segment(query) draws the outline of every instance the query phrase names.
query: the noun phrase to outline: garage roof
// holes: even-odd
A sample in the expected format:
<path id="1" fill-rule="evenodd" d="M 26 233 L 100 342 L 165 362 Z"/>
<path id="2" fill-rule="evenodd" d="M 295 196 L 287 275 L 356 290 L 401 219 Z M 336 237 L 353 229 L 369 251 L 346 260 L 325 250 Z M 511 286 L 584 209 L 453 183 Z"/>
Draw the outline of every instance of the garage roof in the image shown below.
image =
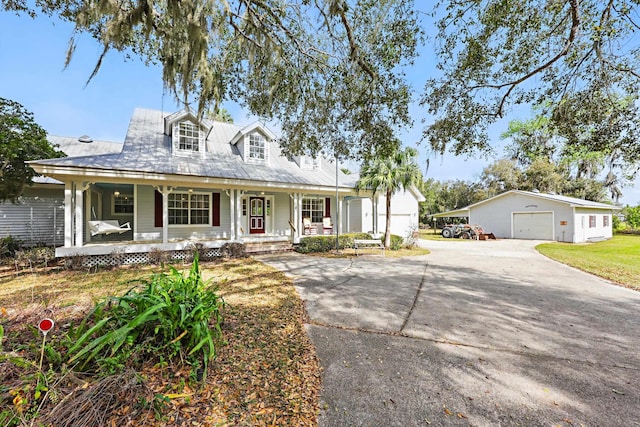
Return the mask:
<path id="1" fill-rule="evenodd" d="M 445 217 L 445 218 L 450 217 L 468 217 L 469 215 L 469 207 L 468 207 L 460 209 L 439 213 L 432 215 L 432 217 L 440 218 Z"/>
<path id="2" fill-rule="evenodd" d="M 474 204 L 468 206 L 467 209 L 480 205 L 504 196 L 511 194 L 518 194 L 543 199 L 569 204 L 572 207 L 594 208 L 598 209 L 619 210 L 622 208 L 614 205 L 591 201 L 562 195 L 545 193 L 516 190 L 511 190 L 504 193 Z"/>
<path id="3" fill-rule="evenodd" d="M 468 217 L 471 208 L 494 200 L 510 194 L 517 194 L 559 202 L 568 204 L 572 207 L 577 207 L 597 209 L 618 210 L 622 209 L 619 206 L 586 200 L 562 195 L 516 190 L 511 190 L 479 202 L 475 203 L 463 208 L 455 210 L 434 214 L 432 217 L 440 218 L 443 217 Z"/>

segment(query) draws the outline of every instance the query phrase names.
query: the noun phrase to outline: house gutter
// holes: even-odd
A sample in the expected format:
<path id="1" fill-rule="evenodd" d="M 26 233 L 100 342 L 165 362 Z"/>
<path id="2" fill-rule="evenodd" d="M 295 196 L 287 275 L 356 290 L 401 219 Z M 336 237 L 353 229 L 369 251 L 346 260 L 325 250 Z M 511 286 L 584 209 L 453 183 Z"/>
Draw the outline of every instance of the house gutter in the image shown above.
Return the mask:
<path id="1" fill-rule="evenodd" d="M 224 188 L 233 188 L 242 187 L 249 191 L 282 190 L 291 190 L 307 192 L 334 193 L 337 188 L 333 185 L 329 186 L 313 185 L 301 183 L 296 183 L 238 179 L 180 175 L 176 174 L 164 174 L 149 172 L 123 171 L 110 169 L 92 168 L 83 168 L 52 166 L 29 162 L 31 167 L 40 174 L 63 181 L 67 179 L 76 180 L 84 180 L 94 182 L 98 180 L 116 183 L 131 183 L 151 185 L 170 184 L 177 186 L 214 186 Z M 352 194 L 355 190 L 351 187 L 338 187 L 338 191 L 343 194 Z"/>

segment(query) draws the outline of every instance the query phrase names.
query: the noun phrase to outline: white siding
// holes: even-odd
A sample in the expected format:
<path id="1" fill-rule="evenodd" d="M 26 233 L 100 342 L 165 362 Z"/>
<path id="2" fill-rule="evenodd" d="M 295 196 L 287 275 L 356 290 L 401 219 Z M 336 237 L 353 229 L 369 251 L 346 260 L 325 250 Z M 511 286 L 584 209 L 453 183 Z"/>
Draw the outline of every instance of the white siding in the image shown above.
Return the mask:
<path id="1" fill-rule="evenodd" d="M 587 242 L 590 239 L 607 239 L 611 238 L 613 234 L 611 213 L 606 211 L 597 209 L 578 208 L 576 209 L 575 236 L 575 243 Z M 590 226 L 590 216 L 595 216 L 595 226 Z M 607 217 L 608 226 L 604 226 L 604 217 Z"/>
<path id="2" fill-rule="evenodd" d="M 273 211 L 273 233 L 277 235 L 284 235 L 288 236 L 292 234 L 289 224 L 291 209 L 291 200 L 288 193 L 276 193 L 273 199 L 274 206 L 272 207 Z"/>
<path id="3" fill-rule="evenodd" d="M 137 210 L 137 216 L 135 222 L 137 234 L 135 235 L 134 240 L 155 240 L 162 239 L 162 233 L 161 228 L 154 227 L 154 221 L 155 215 L 154 211 L 155 205 L 155 189 L 150 186 L 139 185 L 137 192 L 137 200 L 135 201 Z"/>
<path id="4" fill-rule="evenodd" d="M 169 226 L 168 239 L 208 239 L 230 237 L 230 225 L 231 221 L 230 206 L 230 200 L 228 195 L 224 191 L 212 189 L 203 189 L 193 188 L 194 192 L 220 193 L 220 226 L 203 225 L 193 226 Z M 162 239 L 162 227 L 155 227 L 155 189 L 150 186 L 138 186 L 137 217 L 137 233 L 134 240 L 157 240 Z"/>
<path id="5" fill-rule="evenodd" d="M 418 227 L 418 202 L 412 193 L 407 191 L 398 191 L 392 195 L 391 202 L 391 233 L 402 237 L 406 238 Z M 386 197 L 382 195 L 379 199 L 378 210 L 378 227 L 380 232 L 384 232 L 386 225 Z"/>
<path id="6" fill-rule="evenodd" d="M 470 208 L 470 223 L 482 226 L 485 231 L 493 233 L 497 238 L 535 238 L 577 243 L 584 242 L 590 239 L 607 239 L 612 237 L 612 223 L 611 212 L 605 209 L 583 208 L 574 208 L 568 203 L 525 195 L 509 193 Z M 522 223 L 524 213 L 539 214 L 544 212 L 552 213 L 552 220 L 547 214 L 533 218 L 539 220 L 544 220 L 545 228 L 535 227 L 528 230 L 522 230 L 518 228 Z M 590 216 L 595 216 L 595 226 L 590 227 Z M 607 223 L 605 227 L 605 216 Z"/>
<path id="7" fill-rule="evenodd" d="M 369 218 L 369 223 L 368 227 L 371 228 L 371 220 L 370 222 L 371 215 L 370 211 L 365 211 L 363 208 L 363 204 L 366 203 L 371 204 L 369 200 L 357 199 L 353 199 L 348 202 L 348 222 L 344 224 L 344 228 L 347 233 L 361 232 L 365 227 L 363 226 L 364 222 L 364 218 Z M 345 213 L 345 219 L 347 216 Z"/>
<path id="8" fill-rule="evenodd" d="M 555 201 L 542 199 L 520 194 L 506 194 L 502 197 L 499 197 L 471 208 L 469 222 L 474 225 L 480 225 L 487 233 L 492 233 L 499 238 L 514 238 L 512 223 L 514 213 L 520 213 L 553 212 L 553 240 L 573 242 L 573 233 L 568 230 L 573 230 L 573 210 L 569 205 Z"/>
<path id="9" fill-rule="evenodd" d="M 43 245 L 59 246 L 64 244 L 64 212 L 63 189 L 58 186 L 50 189 L 41 189 L 27 188 L 17 204 L 6 202 L 0 203 L 0 237 L 11 236 L 22 241 L 26 246 Z"/>

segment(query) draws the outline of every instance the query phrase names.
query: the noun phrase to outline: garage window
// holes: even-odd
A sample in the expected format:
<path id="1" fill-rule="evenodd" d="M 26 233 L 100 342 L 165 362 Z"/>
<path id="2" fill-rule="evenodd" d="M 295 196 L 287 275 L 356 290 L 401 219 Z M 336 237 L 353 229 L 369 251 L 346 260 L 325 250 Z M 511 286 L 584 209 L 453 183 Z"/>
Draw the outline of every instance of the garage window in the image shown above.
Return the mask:
<path id="1" fill-rule="evenodd" d="M 608 215 L 603 215 L 603 227 L 608 227 L 609 225 L 609 219 Z"/>
<path id="2" fill-rule="evenodd" d="M 590 215 L 589 218 L 589 228 L 595 228 L 596 226 L 596 216 L 594 215 Z"/>

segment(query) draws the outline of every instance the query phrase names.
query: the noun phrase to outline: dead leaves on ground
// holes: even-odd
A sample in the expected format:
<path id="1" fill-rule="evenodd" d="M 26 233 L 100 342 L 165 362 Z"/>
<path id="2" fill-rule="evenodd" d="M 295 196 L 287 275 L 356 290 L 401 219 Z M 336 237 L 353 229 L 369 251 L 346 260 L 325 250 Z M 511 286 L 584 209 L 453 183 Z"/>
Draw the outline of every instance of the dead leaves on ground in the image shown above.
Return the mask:
<path id="1" fill-rule="evenodd" d="M 144 386 L 136 390 L 136 399 L 129 393 L 109 393 L 119 401 L 115 407 L 111 397 L 108 418 L 94 417 L 94 423 L 84 420 L 81 425 L 178 426 L 316 426 L 320 380 L 320 368 L 315 352 L 304 329 L 304 311 L 302 302 L 289 279 L 279 272 L 251 259 L 244 259 L 202 265 L 202 273 L 219 284 L 219 292 L 228 304 L 224 314 L 223 332 L 226 343 L 218 349 L 217 357 L 212 364 L 205 384 L 190 383 L 188 368 L 149 366 L 137 373 L 144 382 Z M 94 398 L 109 392 L 107 385 L 96 379 L 85 389 L 75 386 L 64 390 L 67 400 L 79 405 L 85 403 L 83 396 Z M 55 405 L 51 404 L 42 407 L 43 420 L 51 419 Z M 146 402 L 147 410 L 140 410 L 140 402 Z M 152 410 L 154 405 L 161 408 L 160 415 Z M 68 319 L 56 319 L 59 325 Z M 5 339 L 5 350 L 10 344 Z M 46 277 L 55 280 L 55 274 Z M 28 333 L 15 336 L 28 337 Z M 60 424 L 57 416 L 55 425 Z"/>

